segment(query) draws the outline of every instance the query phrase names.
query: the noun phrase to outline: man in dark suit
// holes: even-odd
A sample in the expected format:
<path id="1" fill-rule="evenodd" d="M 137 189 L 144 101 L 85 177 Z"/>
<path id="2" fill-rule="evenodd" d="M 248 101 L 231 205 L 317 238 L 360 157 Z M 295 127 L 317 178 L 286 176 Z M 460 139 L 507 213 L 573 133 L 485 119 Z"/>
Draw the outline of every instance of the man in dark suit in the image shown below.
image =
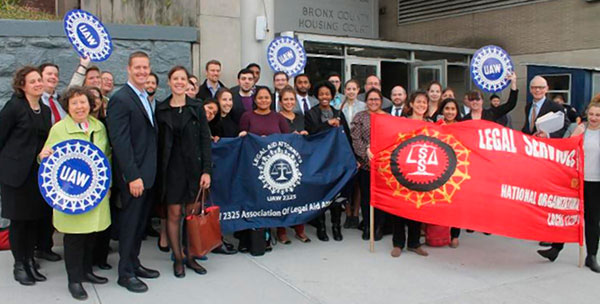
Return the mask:
<path id="1" fill-rule="evenodd" d="M 319 103 L 317 99 L 308 95 L 311 88 L 311 84 L 309 78 L 307 74 L 300 74 L 294 77 L 294 88 L 296 91 L 296 97 L 297 101 L 295 106 L 293 112 L 297 114 L 306 115 L 311 108 Z"/>
<path id="2" fill-rule="evenodd" d="M 405 104 L 406 104 L 407 95 L 406 91 L 402 86 L 398 85 L 393 87 L 391 91 L 391 98 L 392 106 L 386 108 L 383 110 L 392 115 L 398 117 L 402 115 L 406 110 Z"/>
<path id="3" fill-rule="evenodd" d="M 547 98 L 546 96 L 548 89 L 547 81 L 542 76 L 535 76 L 530 83 L 530 92 L 534 99 L 526 104 L 525 110 L 526 120 L 521 132 L 531 135 L 535 135 L 543 137 L 562 138 L 569 125 L 568 119 L 565 114 L 565 119 L 563 128 L 550 134 L 545 134 L 541 131 L 538 131 L 535 125 L 537 118 L 541 117 L 550 112 L 564 112 L 564 108 L 559 104 Z"/>
<path id="4" fill-rule="evenodd" d="M 144 292 L 148 290 L 147 285 L 138 278 L 155 278 L 160 275 L 158 271 L 147 268 L 141 265 L 139 258 L 140 249 L 151 205 L 149 193 L 155 182 L 157 158 L 157 129 L 154 115 L 148 100 L 148 95 L 144 88 L 150 71 L 150 61 L 148 55 L 143 52 L 134 52 L 129 56 L 128 69 L 128 82 L 111 97 L 108 104 L 107 125 L 110 139 L 113 149 L 114 184 L 119 188 L 121 196 L 121 203 L 119 215 L 119 252 L 120 258 L 118 270 L 119 274 L 118 284 L 133 292 Z"/>
<path id="5" fill-rule="evenodd" d="M 198 94 L 196 95 L 196 99 L 205 100 L 208 98 L 215 98 L 217 91 L 221 88 L 227 88 L 220 80 L 221 67 L 221 63 L 217 60 L 211 60 L 206 63 L 205 67 L 206 75 L 206 79 L 199 88 Z"/>

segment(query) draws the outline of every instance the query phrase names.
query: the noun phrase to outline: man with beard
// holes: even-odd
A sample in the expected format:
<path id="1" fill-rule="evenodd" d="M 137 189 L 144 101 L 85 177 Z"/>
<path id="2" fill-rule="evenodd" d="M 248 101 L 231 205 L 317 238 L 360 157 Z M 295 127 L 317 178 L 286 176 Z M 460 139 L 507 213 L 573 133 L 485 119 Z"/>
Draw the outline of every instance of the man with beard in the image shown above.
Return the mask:
<path id="1" fill-rule="evenodd" d="M 366 102 L 365 97 L 365 93 L 369 91 L 370 89 L 375 88 L 376 88 L 381 91 L 381 82 L 379 78 L 375 75 L 369 75 L 365 80 L 364 88 L 364 92 L 358 95 L 357 99 L 361 101 Z M 388 107 L 392 106 L 392 102 L 387 98 L 384 96 L 382 103 L 382 109 L 388 108 Z"/>
<path id="2" fill-rule="evenodd" d="M 238 86 L 231 88 L 233 96 L 233 106 L 231 112 L 232 118 L 235 122 L 239 124 L 239 121 L 243 113 L 253 109 L 253 96 L 254 92 L 253 90 L 255 82 L 254 81 L 254 76 L 253 72 L 249 69 L 244 68 L 238 72 L 237 78 L 238 80 Z"/>
<path id="3" fill-rule="evenodd" d="M 145 91 L 147 92 L 148 96 L 148 100 L 150 103 L 152 107 L 153 112 L 155 111 L 156 105 L 155 98 L 155 94 L 157 90 L 159 82 L 158 77 L 154 72 L 151 72 L 148 77 L 145 84 Z"/>
<path id="4" fill-rule="evenodd" d="M 317 99 L 313 97 L 308 94 L 311 88 L 311 84 L 309 78 L 307 74 L 298 74 L 294 79 L 294 87 L 296 91 L 296 97 L 297 101 L 296 105 L 294 109 L 294 113 L 299 114 L 305 115 L 311 108 L 319 103 Z"/>
<path id="5" fill-rule="evenodd" d="M 285 72 L 279 71 L 274 74 L 273 78 L 274 92 L 272 98 L 272 104 L 271 108 L 277 112 L 279 112 L 279 107 L 280 91 L 285 87 L 288 85 L 289 78 L 287 74 Z"/>
<path id="6" fill-rule="evenodd" d="M 405 109 L 405 107 L 407 96 L 406 90 L 402 86 L 398 85 L 393 87 L 391 91 L 392 106 L 386 108 L 383 110 L 394 116 L 400 117 Z"/>

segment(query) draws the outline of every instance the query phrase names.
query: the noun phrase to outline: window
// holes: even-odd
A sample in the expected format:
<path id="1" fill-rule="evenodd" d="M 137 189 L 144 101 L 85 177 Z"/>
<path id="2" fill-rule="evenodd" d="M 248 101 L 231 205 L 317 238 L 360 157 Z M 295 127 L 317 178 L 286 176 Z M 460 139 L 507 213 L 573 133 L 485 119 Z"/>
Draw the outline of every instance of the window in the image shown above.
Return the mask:
<path id="1" fill-rule="evenodd" d="M 465 0 L 398 0 L 398 24 L 408 23 L 412 22 L 425 21 L 447 17 L 453 17 L 462 14 L 466 14 L 489 10 L 506 8 L 519 5 L 530 4 L 548 0 L 481 0 L 477 1 Z"/>
<path id="2" fill-rule="evenodd" d="M 560 95 L 564 98 L 566 104 L 571 104 L 571 74 L 555 74 L 551 75 L 539 75 L 546 79 L 548 83 L 548 94 L 547 94 L 550 99 L 553 99 L 555 96 Z"/>
<path id="3" fill-rule="evenodd" d="M 600 73 L 594 73 L 592 77 L 592 98 L 598 94 L 600 94 Z"/>

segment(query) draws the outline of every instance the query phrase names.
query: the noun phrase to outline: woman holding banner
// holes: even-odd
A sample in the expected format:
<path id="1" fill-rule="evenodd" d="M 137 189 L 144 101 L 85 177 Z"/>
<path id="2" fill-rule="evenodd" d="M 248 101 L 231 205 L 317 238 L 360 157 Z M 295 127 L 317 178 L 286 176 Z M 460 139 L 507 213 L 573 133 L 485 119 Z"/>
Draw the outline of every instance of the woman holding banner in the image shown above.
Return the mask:
<path id="1" fill-rule="evenodd" d="M 585 237 L 587 256 L 584 264 L 594 272 L 600 273 L 600 266 L 597 262 L 597 257 L 600 229 L 600 123 L 600 93 L 589 104 L 586 111 L 588 122 L 578 126 L 571 136 L 574 137 L 583 134 L 584 166 L 584 203 Z M 559 253 L 565 245 L 561 243 L 553 243 L 552 248 L 544 250 L 538 250 L 539 254 L 553 262 L 557 258 Z"/>
<path id="2" fill-rule="evenodd" d="M 68 289 L 74 299 L 83 300 L 88 298 L 87 293 L 83 287 L 82 282 L 90 282 L 96 284 L 103 284 L 108 282 L 107 278 L 95 275 L 92 271 L 93 257 L 97 235 L 108 228 L 111 223 L 109 200 L 110 195 L 106 195 L 96 207 L 84 213 L 76 214 L 69 214 L 61 212 L 55 209 L 53 213 L 53 222 L 55 229 L 64 234 L 65 265 L 68 279 Z M 71 86 L 61 98 L 61 104 L 67 111 L 68 115 L 53 126 L 43 149 L 39 155 L 40 160 L 49 157 L 52 153 L 52 147 L 62 141 L 74 139 L 89 141 L 98 147 L 110 159 L 111 150 L 105 126 L 91 114 L 94 104 L 95 96 L 87 89 L 77 86 Z"/>
<path id="3" fill-rule="evenodd" d="M 304 116 L 301 114 L 292 112 L 296 105 L 296 94 L 294 90 L 291 86 L 286 86 L 279 92 L 280 112 L 279 112 L 287 121 L 292 132 L 301 135 L 308 135 L 308 132 L 304 128 Z M 295 238 L 304 243 L 312 241 L 305 235 L 304 224 L 293 226 L 295 233 Z M 286 234 L 286 227 L 277 227 L 277 237 L 280 242 L 284 244 L 289 244 L 291 243 Z"/>
<path id="4" fill-rule="evenodd" d="M 361 208 L 363 216 L 364 225 L 362 237 L 363 240 L 369 240 L 370 234 L 370 160 L 373 156 L 370 150 L 370 135 L 371 129 L 370 118 L 371 114 L 389 114 L 381 109 L 383 98 L 382 93 L 377 89 L 372 87 L 365 95 L 365 99 L 367 110 L 357 113 L 352 122 L 351 127 L 351 131 L 352 143 L 357 159 L 360 164 L 358 175 L 361 197 Z M 374 209 L 375 213 L 374 216 L 375 240 L 380 240 L 383 236 L 383 230 L 382 226 L 385 213 L 378 209 Z"/>
<path id="5" fill-rule="evenodd" d="M 318 106 L 313 106 L 305 116 L 305 125 L 306 131 L 310 134 L 314 134 L 331 129 L 331 128 L 342 127 L 348 139 L 350 146 L 352 142 L 350 137 L 350 133 L 345 116 L 341 111 L 334 108 L 329 104 L 335 95 L 335 87 L 330 82 L 326 81 L 318 83 L 315 87 L 315 92 L 317 92 L 317 98 L 319 102 Z M 341 232 L 341 218 L 342 208 L 341 204 L 337 202 L 333 202 L 329 207 L 331 214 L 332 232 L 334 240 L 339 241 L 343 239 Z M 329 239 L 326 233 L 325 222 L 325 211 L 317 219 L 317 236 L 320 241 L 328 241 Z"/>
<path id="6" fill-rule="evenodd" d="M 43 86 L 41 74 L 37 68 L 26 66 L 16 71 L 12 84 L 14 94 L 0 112 L 0 169 L 0 190 L 2 194 L 2 217 L 11 220 L 9 232 L 9 238 L 14 259 L 14 279 L 23 285 L 34 285 L 36 281 L 46 281 L 45 277 L 36 270 L 34 258 L 34 248 L 36 244 L 38 228 L 43 219 L 51 216 L 51 209 L 40 194 L 37 181 L 39 167 L 35 159 L 43 146 L 51 126 L 51 110 L 40 102 L 43 91 Z"/>
<path id="7" fill-rule="evenodd" d="M 421 256 L 428 256 L 428 252 L 423 249 L 420 242 L 421 228 L 421 222 L 415 221 L 395 215 L 393 225 L 393 249 L 391 252 L 391 257 L 399 257 L 406 244 L 409 252 L 410 250 Z M 423 91 L 418 91 L 411 94 L 408 104 L 408 110 L 406 113 L 407 118 L 416 120 L 432 122 L 427 118 L 428 108 L 430 104 L 428 94 Z M 408 241 L 405 232 L 405 225 L 408 229 L 407 233 L 408 237 Z"/>
<path id="8" fill-rule="evenodd" d="M 468 93 L 468 98 L 471 105 L 471 109 L 470 113 L 464 116 L 462 120 L 468 120 L 475 119 L 473 120 L 481 119 L 494 122 L 501 117 L 507 114 L 514 109 L 517 103 L 518 94 L 517 83 L 517 77 L 514 72 L 506 77 L 511 82 L 510 86 L 511 88 L 509 97 L 507 102 L 497 107 L 491 107 L 487 109 L 483 109 L 483 95 L 479 90 L 474 90 Z"/>
<path id="9" fill-rule="evenodd" d="M 156 111 L 156 119 L 159 129 L 158 143 L 159 158 L 158 177 L 161 202 L 167 205 L 167 229 L 168 241 L 173 253 L 174 259 L 173 270 L 175 277 L 180 278 L 185 277 L 185 270 L 184 265 L 199 274 L 206 274 L 207 271 L 192 258 L 186 259 L 182 248 L 181 234 L 181 223 L 184 207 L 187 214 L 200 208 L 200 203 L 193 200 L 201 189 L 209 189 L 211 181 L 211 147 L 210 132 L 204 108 L 198 101 L 186 95 L 186 91 L 189 81 L 189 72 L 182 66 L 175 66 L 168 72 L 168 83 L 172 94 L 163 102 L 158 105 Z"/>

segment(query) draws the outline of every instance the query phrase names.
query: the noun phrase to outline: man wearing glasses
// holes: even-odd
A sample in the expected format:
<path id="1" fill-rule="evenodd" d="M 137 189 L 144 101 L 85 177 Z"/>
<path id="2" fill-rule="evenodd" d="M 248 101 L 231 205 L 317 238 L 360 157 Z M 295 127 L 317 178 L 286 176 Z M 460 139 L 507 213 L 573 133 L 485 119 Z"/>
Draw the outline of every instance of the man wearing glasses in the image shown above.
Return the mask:
<path id="1" fill-rule="evenodd" d="M 528 102 L 525 108 L 525 113 L 526 117 L 525 124 L 522 129 L 524 133 L 541 137 L 562 138 L 569 125 L 568 119 L 565 114 L 565 122 L 563 128 L 550 134 L 547 134 L 542 131 L 538 131 L 535 125 L 535 122 L 538 117 L 541 117 L 550 112 L 555 112 L 559 111 L 564 112 L 564 108 L 559 104 L 547 98 L 546 94 L 548 90 L 548 85 L 546 80 L 540 76 L 535 76 L 530 83 L 530 93 L 532 94 L 533 98 L 532 102 Z"/>

